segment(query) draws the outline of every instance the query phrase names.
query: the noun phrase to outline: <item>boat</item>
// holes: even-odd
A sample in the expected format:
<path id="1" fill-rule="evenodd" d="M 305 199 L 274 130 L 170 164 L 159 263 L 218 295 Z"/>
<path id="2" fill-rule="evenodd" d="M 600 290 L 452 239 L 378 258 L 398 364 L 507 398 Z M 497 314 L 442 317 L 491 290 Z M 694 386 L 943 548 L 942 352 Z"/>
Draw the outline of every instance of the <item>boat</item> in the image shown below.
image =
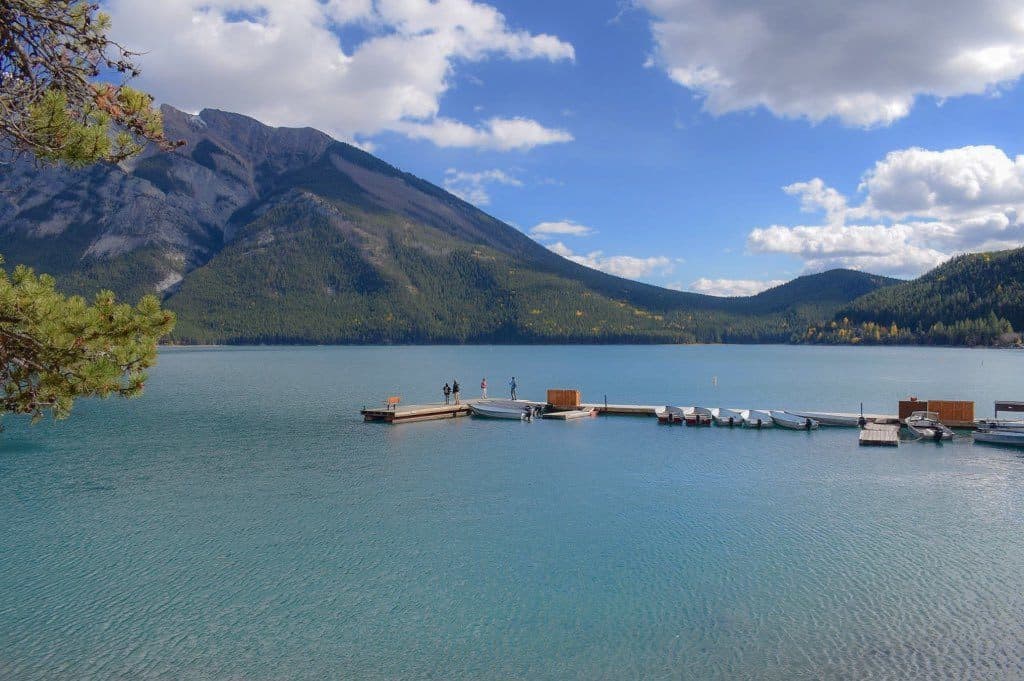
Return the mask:
<path id="1" fill-rule="evenodd" d="M 721 408 L 713 410 L 713 419 L 716 425 L 727 427 L 741 426 L 744 420 L 745 415 L 749 413 L 748 411 Z"/>
<path id="2" fill-rule="evenodd" d="M 914 411 L 905 421 L 906 425 L 909 430 L 920 438 L 934 441 L 949 440 L 954 437 L 953 431 L 939 421 L 938 414 L 934 412 L 922 411 Z"/>
<path id="3" fill-rule="evenodd" d="M 686 425 L 691 426 L 710 426 L 714 416 L 714 412 L 712 409 L 703 407 L 693 407 L 692 410 L 687 410 L 684 417 Z"/>
<path id="4" fill-rule="evenodd" d="M 846 414 L 836 413 L 795 411 L 790 413 L 798 417 L 809 418 L 818 422 L 821 426 L 838 427 L 861 427 L 869 421 L 862 416 L 855 414 Z"/>
<path id="5" fill-rule="evenodd" d="M 798 416 L 794 414 L 783 411 L 778 411 L 772 410 L 770 413 L 775 424 L 783 428 L 794 430 L 805 430 L 809 431 L 818 429 L 820 423 L 816 420 L 805 416 Z"/>
<path id="6" fill-rule="evenodd" d="M 768 411 L 758 410 L 751 410 L 746 412 L 746 416 L 743 420 L 743 427 L 760 429 L 773 427 L 774 423 L 771 415 Z"/>
<path id="7" fill-rule="evenodd" d="M 582 408 L 580 409 L 554 411 L 546 412 L 541 416 L 545 419 L 570 420 L 589 417 L 597 415 L 597 408 Z"/>
<path id="8" fill-rule="evenodd" d="M 1024 447 L 1024 431 L 1007 429 L 983 429 L 976 431 L 973 435 L 975 442 L 1017 447 Z"/>
<path id="9" fill-rule="evenodd" d="M 667 406 L 655 408 L 655 411 L 659 424 L 682 424 L 685 420 L 686 409 L 682 407 L 665 405 Z"/>
<path id="10" fill-rule="evenodd" d="M 1024 432 L 1024 421 L 1016 420 L 992 419 L 982 419 L 977 422 L 977 426 L 979 430 L 994 431 L 992 430 Z"/>
<path id="11" fill-rule="evenodd" d="M 532 415 L 532 406 L 528 404 L 519 404 L 509 401 L 496 401 L 494 402 L 478 402 L 470 403 L 470 409 L 473 415 L 488 418 L 519 420 L 530 418 Z"/>

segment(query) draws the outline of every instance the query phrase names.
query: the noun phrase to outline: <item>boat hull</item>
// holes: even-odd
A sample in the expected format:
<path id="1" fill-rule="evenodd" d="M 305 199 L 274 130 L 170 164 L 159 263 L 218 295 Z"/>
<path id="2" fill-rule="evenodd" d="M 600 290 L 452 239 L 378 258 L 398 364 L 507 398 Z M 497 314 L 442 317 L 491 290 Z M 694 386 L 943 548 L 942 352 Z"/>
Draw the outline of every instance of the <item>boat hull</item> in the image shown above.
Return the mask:
<path id="1" fill-rule="evenodd" d="M 771 428 L 775 425 L 770 413 L 761 411 L 751 411 L 744 419 L 743 426 L 747 428 L 758 429 Z"/>
<path id="2" fill-rule="evenodd" d="M 527 416 L 526 412 L 523 408 L 470 404 L 470 410 L 474 416 L 486 418 L 512 420 L 524 420 Z"/>
<path id="3" fill-rule="evenodd" d="M 809 418 L 818 422 L 820 426 L 837 427 L 860 427 L 862 417 L 856 415 L 836 414 L 816 412 L 788 412 L 798 417 Z"/>
<path id="4" fill-rule="evenodd" d="M 692 411 L 688 411 L 685 416 L 685 422 L 687 426 L 711 426 L 713 419 L 713 412 L 709 409 L 701 407 L 695 407 Z"/>
<path id="5" fill-rule="evenodd" d="M 685 420 L 686 412 L 682 407 L 666 406 L 656 409 L 655 411 L 659 424 L 668 425 L 684 424 Z"/>
<path id="6" fill-rule="evenodd" d="M 922 439 L 939 442 L 953 439 L 954 435 L 953 431 L 939 421 L 937 415 L 931 412 L 916 412 L 905 420 L 905 424 L 910 431 Z"/>
<path id="7" fill-rule="evenodd" d="M 797 416 L 788 412 L 772 411 L 771 415 L 775 424 L 779 427 L 791 430 L 799 430 L 808 431 L 818 429 L 819 423 L 815 420 L 810 418 Z"/>
<path id="8" fill-rule="evenodd" d="M 739 427 L 743 425 L 745 412 L 729 409 L 719 409 L 713 418 L 716 425 L 723 427 Z"/>
<path id="9" fill-rule="evenodd" d="M 1005 430 L 994 430 L 978 431 L 974 433 L 974 441 L 979 443 L 1018 447 L 1024 447 L 1024 431 L 1012 430 Z"/>

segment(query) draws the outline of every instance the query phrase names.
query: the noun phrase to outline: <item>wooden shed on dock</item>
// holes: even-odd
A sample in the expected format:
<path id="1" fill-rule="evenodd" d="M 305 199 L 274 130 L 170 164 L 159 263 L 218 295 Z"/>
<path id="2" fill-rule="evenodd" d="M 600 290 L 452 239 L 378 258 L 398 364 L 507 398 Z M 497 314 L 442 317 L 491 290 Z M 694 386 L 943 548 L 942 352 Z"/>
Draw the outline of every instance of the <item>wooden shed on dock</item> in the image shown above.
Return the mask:
<path id="1" fill-rule="evenodd" d="M 916 411 L 928 411 L 936 413 L 942 423 L 952 427 L 973 427 L 975 420 L 973 401 L 938 400 L 929 400 L 923 401 L 913 397 L 906 400 L 900 401 L 898 414 L 901 422 Z"/>
<path id="2" fill-rule="evenodd" d="M 578 390 L 562 389 L 549 389 L 547 392 L 547 402 L 550 407 L 555 410 L 575 410 L 580 408 L 581 404 L 581 392 Z"/>

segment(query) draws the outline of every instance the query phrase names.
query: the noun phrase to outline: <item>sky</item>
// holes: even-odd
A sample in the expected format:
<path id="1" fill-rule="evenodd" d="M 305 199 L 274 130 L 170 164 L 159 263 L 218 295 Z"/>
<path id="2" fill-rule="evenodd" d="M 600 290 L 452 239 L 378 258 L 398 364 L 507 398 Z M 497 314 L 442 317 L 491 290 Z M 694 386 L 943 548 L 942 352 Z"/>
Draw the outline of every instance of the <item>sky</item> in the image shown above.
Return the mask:
<path id="1" fill-rule="evenodd" d="M 909 279 L 957 254 L 1024 245 L 1024 6 L 1017 0 L 774 0 L 240 0 L 105 0 L 115 39 L 141 54 L 138 85 L 162 101 L 188 111 L 216 108 L 247 114 L 271 125 L 314 127 L 371 151 L 388 162 L 447 189 L 530 235 L 557 253 L 597 269 L 672 288 L 722 295 L 748 295 L 803 274 L 840 266 Z"/>

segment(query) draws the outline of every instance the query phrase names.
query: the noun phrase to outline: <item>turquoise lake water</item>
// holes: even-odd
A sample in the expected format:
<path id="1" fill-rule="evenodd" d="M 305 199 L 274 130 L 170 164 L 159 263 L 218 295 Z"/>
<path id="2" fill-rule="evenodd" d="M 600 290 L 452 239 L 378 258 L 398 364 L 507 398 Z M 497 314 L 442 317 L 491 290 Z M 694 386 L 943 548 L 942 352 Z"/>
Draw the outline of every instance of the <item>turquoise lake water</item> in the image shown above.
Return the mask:
<path id="1" fill-rule="evenodd" d="M 1004 679 L 1024 677 L 1024 457 L 1011 450 L 967 443 L 904 443 L 897 449 L 858 448 L 854 429 L 805 432 L 667 428 L 637 417 L 604 417 L 566 423 L 457 420 L 395 426 L 362 423 L 357 410 L 397 393 L 408 403 L 439 399 L 442 382 L 457 377 L 471 397 L 485 375 L 498 396 L 512 373 L 520 379 L 520 397 L 542 397 L 547 387 L 579 387 L 590 401 L 836 410 L 892 412 L 904 396 L 977 400 L 979 416 L 997 399 L 1024 399 L 1024 353 L 1014 351 L 881 348 L 695 346 L 691 347 L 461 347 L 166 349 L 141 400 L 79 403 L 70 421 L 33 427 L 9 419 L 0 440 L 0 679 L 307 679 L 340 678 Z"/>

